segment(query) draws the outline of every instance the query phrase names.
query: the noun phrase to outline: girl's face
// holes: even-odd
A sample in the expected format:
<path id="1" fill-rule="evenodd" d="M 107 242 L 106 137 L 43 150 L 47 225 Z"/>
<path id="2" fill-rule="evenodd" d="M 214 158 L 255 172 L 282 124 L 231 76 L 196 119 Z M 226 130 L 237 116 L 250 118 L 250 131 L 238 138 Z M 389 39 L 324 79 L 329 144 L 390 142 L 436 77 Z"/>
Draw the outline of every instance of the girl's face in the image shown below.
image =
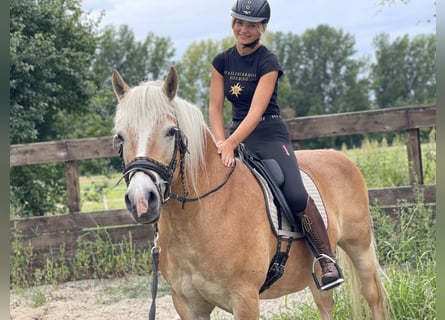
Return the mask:
<path id="1" fill-rule="evenodd" d="M 235 37 L 238 43 L 241 44 L 248 44 L 258 39 L 258 37 L 259 39 L 261 34 L 259 28 L 259 23 L 250 22 L 238 19 L 235 19 L 233 23 L 232 29 Z"/>

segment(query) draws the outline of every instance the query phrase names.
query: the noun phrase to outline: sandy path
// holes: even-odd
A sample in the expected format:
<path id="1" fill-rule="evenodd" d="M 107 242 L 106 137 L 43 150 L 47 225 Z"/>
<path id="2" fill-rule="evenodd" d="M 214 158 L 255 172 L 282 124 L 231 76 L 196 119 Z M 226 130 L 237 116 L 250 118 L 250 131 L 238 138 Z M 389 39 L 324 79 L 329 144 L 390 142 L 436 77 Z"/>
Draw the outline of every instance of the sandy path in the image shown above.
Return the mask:
<path id="1" fill-rule="evenodd" d="M 134 320 L 148 319 L 148 312 L 151 301 L 151 296 L 149 288 L 149 281 L 144 277 L 132 277 L 128 279 L 98 280 L 89 280 L 69 282 L 56 286 L 47 286 L 35 287 L 24 290 L 10 292 L 10 319 L 19 320 L 70 320 L 74 319 L 103 320 L 125 320 L 129 319 Z M 261 311 L 262 319 L 268 319 L 263 317 L 275 315 L 297 309 L 298 304 L 312 300 L 307 290 L 299 293 L 273 300 L 261 300 Z M 172 304 L 171 297 L 160 292 L 157 299 L 157 320 L 168 320 L 179 319 Z M 217 308 L 212 314 L 212 319 L 217 320 L 233 319 L 230 315 Z"/>

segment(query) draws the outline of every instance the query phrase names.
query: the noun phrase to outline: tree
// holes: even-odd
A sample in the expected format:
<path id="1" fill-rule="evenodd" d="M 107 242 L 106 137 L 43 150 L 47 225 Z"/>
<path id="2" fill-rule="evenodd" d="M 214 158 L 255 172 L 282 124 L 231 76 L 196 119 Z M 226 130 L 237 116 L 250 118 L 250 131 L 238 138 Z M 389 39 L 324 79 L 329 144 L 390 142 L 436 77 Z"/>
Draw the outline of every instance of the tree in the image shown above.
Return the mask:
<path id="1" fill-rule="evenodd" d="M 282 63 L 283 69 L 288 78 L 291 91 L 288 95 L 289 100 L 287 104 L 295 109 L 298 116 L 315 115 L 364 110 L 369 109 L 368 82 L 363 76 L 366 66 L 366 62 L 357 60 L 354 56 L 355 52 L 354 48 L 355 42 L 352 36 L 325 25 L 321 25 L 314 29 L 309 29 L 301 36 L 290 33 L 286 34 L 279 33 L 275 34 L 272 44 L 272 48 Z"/>
<path id="2" fill-rule="evenodd" d="M 64 138 L 76 138 L 106 136 L 110 134 L 113 124 L 113 119 L 117 102 L 111 86 L 111 76 L 113 69 L 118 70 L 132 86 L 144 80 L 150 79 L 155 80 L 161 79 L 166 73 L 172 62 L 175 50 L 169 38 L 158 37 L 149 32 L 144 41 L 136 40 L 133 32 L 126 24 L 117 28 L 111 25 L 105 27 L 98 36 L 96 53 L 91 66 L 94 77 L 95 91 L 88 104 L 88 116 L 77 114 L 60 119 L 60 123 L 66 128 L 71 135 Z"/>
<path id="3" fill-rule="evenodd" d="M 93 21 L 83 14 L 80 8 L 80 0 L 41 0 L 37 1 L 29 0 L 11 0 L 10 6 L 10 143 L 25 143 L 58 138 L 58 133 L 52 129 L 59 109 L 65 113 L 80 112 L 86 111 L 86 107 L 93 90 L 90 65 L 94 56 L 95 46 L 95 29 L 97 22 Z"/>
<path id="4" fill-rule="evenodd" d="M 214 57 L 221 51 L 224 46 L 223 41 L 218 43 L 211 40 L 207 40 L 196 43 L 192 43 L 186 50 L 181 61 L 177 63 L 177 67 L 180 78 L 179 95 L 185 99 L 195 104 L 200 107 L 206 119 L 208 119 L 209 89 L 211 78 L 211 64 Z"/>
<path id="5" fill-rule="evenodd" d="M 136 40 L 133 31 L 126 25 L 121 25 L 117 31 L 115 26 L 110 25 L 105 27 L 99 40 L 98 49 L 93 67 L 99 87 L 106 86 L 109 90 L 111 87 L 109 81 L 111 77 L 112 70 L 117 69 L 122 76 L 125 77 L 130 85 L 135 85 L 145 79 L 158 80 L 165 76 L 169 66 L 171 65 L 175 50 L 170 39 L 156 36 L 150 32 L 142 42 Z"/>
<path id="6" fill-rule="evenodd" d="M 366 60 L 359 60 L 354 56 L 356 52 L 354 48 L 355 40 L 350 34 L 346 34 L 341 30 L 336 30 L 326 25 L 320 25 L 316 28 L 306 30 L 301 36 L 290 33 L 284 34 L 280 32 L 275 33 L 269 41 L 271 48 L 276 54 L 282 65 L 285 76 L 282 78 L 279 89 L 280 105 L 284 108 L 289 107 L 293 109 L 295 116 L 302 116 L 317 115 L 366 110 L 370 108 L 369 89 L 369 82 L 366 77 L 367 65 Z M 361 136 L 347 137 L 341 137 L 310 140 L 305 142 L 305 147 L 331 147 L 335 145 L 339 146 L 343 143 L 350 145 L 359 143 Z"/>
<path id="7" fill-rule="evenodd" d="M 80 0 L 11 0 L 10 6 L 10 143 L 14 144 L 59 139 L 61 135 L 57 123 L 59 114 L 85 113 L 94 88 L 90 66 L 95 52 L 95 34 L 98 21 L 93 21 L 81 11 Z M 10 199 L 12 211 L 16 210 L 23 215 L 40 215 L 56 211 L 56 203 L 64 204 L 64 176 L 60 165 L 47 165 L 43 166 L 16 167 L 11 169 L 10 178 Z"/>
<path id="8" fill-rule="evenodd" d="M 435 103 L 436 86 L 435 69 L 435 56 L 436 48 L 435 35 L 421 35 L 415 36 L 411 41 L 407 35 L 397 38 L 391 43 L 388 34 L 382 34 L 374 37 L 374 45 L 376 48 L 376 61 L 372 66 L 372 70 L 373 88 L 377 105 L 381 108 L 409 105 Z"/>

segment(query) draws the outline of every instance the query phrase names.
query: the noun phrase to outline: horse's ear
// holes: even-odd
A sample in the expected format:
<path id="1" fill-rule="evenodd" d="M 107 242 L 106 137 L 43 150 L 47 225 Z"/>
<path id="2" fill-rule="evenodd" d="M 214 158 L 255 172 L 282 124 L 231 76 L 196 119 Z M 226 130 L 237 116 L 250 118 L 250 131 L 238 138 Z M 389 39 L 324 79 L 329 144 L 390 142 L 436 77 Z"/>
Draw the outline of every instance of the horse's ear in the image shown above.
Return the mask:
<path id="1" fill-rule="evenodd" d="M 163 85 L 163 90 L 164 92 L 170 100 L 173 100 L 176 95 L 178 87 L 179 79 L 178 74 L 175 68 L 171 67 Z"/>
<path id="2" fill-rule="evenodd" d="M 126 92 L 127 93 L 130 89 L 130 88 L 120 75 L 117 70 L 113 70 L 112 77 L 112 84 L 114 92 L 119 102 L 122 99 Z"/>

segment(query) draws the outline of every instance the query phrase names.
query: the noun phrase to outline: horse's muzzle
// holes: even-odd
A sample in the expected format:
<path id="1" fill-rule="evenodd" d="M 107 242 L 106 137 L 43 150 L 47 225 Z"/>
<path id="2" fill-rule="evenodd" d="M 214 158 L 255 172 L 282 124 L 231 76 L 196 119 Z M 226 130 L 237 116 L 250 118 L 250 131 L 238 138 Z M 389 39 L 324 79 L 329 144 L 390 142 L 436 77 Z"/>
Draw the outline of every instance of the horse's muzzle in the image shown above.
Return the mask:
<path id="1" fill-rule="evenodd" d="M 161 208 L 161 198 L 158 190 L 151 179 L 148 178 L 146 174 L 141 173 L 139 174 L 135 174 L 129 186 L 125 195 L 125 203 L 127 208 L 132 214 L 137 223 L 141 223 L 148 224 L 157 222 L 159 220 Z"/>

